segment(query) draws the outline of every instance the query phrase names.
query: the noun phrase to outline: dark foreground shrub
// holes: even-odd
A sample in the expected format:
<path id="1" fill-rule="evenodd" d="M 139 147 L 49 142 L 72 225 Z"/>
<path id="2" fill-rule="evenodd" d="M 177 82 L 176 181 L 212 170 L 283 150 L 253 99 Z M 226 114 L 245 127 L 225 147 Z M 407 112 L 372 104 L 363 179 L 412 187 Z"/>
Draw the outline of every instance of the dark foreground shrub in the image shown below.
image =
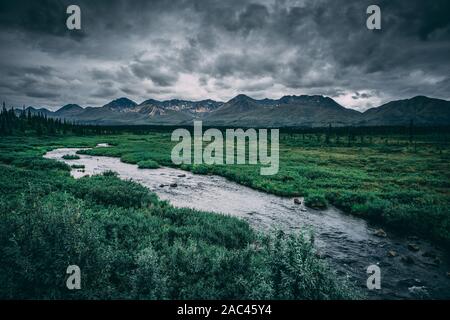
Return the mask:
<path id="1" fill-rule="evenodd" d="M 19 197 L 18 205 L 12 207 L 0 198 L 0 283 L 0 298 L 5 299 L 226 299 L 346 299 L 355 297 L 351 290 L 315 256 L 313 246 L 301 237 L 281 235 L 271 237 L 250 235 L 251 242 L 243 241 L 231 248 L 221 245 L 221 239 L 207 239 L 187 227 L 194 220 L 173 217 L 169 219 L 160 211 L 170 211 L 172 216 L 183 215 L 183 211 L 168 206 L 133 209 L 115 207 L 103 208 L 99 205 L 91 207 L 89 202 L 77 199 L 66 193 L 60 192 L 41 197 L 25 193 Z M 225 220 L 244 226 L 248 224 L 234 218 L 205 213 L 198 221 L 210 219 L 211 223 L 202 223 L 206 234 L 209 227 L 219 229 L 229 238 L 242 236 L 226 226 Z M 68 291 L 65 285 L 67 279 L 66 268 L 73 264 L 80 267 L 82 278 L 82 290 Z"/>
<path id="2" fill-rule="evenodd" d="M 70 191 L 75 195 L 80 198 L 100 204 L 105 205 L 113 205 L 128 208 L 133 207 L 137 208 L 146 206 L 157 202 L 157 197 L 146 188 L 139 184 L 131 181 L 124 181 L 117 177 L 115 173 L 109 172 L 105 172 L 104 175 L 95 175 L 91 177 L 84 177 L 78 180 L 74 181 L 71 185 Z"/>

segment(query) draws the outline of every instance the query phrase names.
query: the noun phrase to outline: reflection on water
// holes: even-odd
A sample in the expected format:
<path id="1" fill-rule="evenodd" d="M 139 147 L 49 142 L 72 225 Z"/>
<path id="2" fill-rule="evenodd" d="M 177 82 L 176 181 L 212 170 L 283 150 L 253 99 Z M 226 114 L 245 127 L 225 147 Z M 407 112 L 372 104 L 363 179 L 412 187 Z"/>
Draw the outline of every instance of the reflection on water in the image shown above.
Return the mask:
<path id="1" fill-rule="evenodd" d="M 199 175 L 172 168 L 140 169 L 135 165 L 121 163 L 119 158 L 81 155 L 79 160 L 63 160 L 62 155 L 74 154 L 81 149 L 67 148 L 60 148 L 47 153 L 44 157 L 66 162 L 70 165 L 75 164 L 83 164 L 85 169 L 73 169 L 71 173 L 75 178 L 101 173 L 108 170 L 116 171 L 121 178 L 134 180 L 149 188 L 163 200 L 167 200 L 176 207 L 186 207 L 236 216 L 246 220 L 255 228 L 261 230 L 281 229 L 288 232 L 310 230 L 314 232 L 316 246 L 319 254 L 327 260 L 337 271 L 339 275 L 346 275 L 366 292 L 370 298 L 419 298 L 424 295 L 433 298 L 450 298 L 450 279 L 446 274 L 450 269 L 450 260 L 447 254 L 425 241 L 394 236 L 378 237 L 374 234 L 377 229 L 367 224 L 365 220 L 345 214 L 332 207 L 323 211 L 317 211 L 307 208 L 302 204 L 295 204 L 293 198 L 285 198 L 268 194 L 248 188 L 214 175 Z M 367 274 L 365 269 L 372 264 L 378 264 L 381 269 L 381 290 L 369 291 L 366 287 Z M 414 252 L 407 248 L 410 243 L 417 244 L 421 250 Z M 395 252 L 395 257 L 390 257 L 388 252 Z M 105 143 L 98 147 L 108 147 Z"/>

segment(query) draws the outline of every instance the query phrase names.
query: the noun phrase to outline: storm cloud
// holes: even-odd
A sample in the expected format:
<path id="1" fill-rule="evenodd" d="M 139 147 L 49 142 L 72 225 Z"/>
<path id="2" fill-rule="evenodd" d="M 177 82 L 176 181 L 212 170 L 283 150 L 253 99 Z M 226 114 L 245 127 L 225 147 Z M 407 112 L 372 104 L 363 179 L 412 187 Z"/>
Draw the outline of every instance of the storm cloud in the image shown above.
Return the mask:
<path id="1" fill-rule="evenodd" d="M 377 0 L 382 12 L 382 30 L 370 30 L 366 28 L 366 9 L 374 1 L 356 0 L 241 0 L 237 1 L 195 0 L 147 1 L 141 0 L 59 1 L 55 0 L 29 1 L 18 0 L 12 1 L 0 0 L 0 97 L 10 105 L 20 106 L 25 105 L 57 107 L 67 103 L 76 103 L 86 106 L 100 106 L 117 97 L 126 96 L 139 102 L 148 99 L 213 99 L 225 101 L 242 92 L 256 98 L 278 98 L 283 95 L 320 94 L 331 96 L 346 107 L 363 110 L 390 100 L 422 95 L 446 99 L 450 99 L 450 2 L 445 0 L 425 1 Z M 80 5 L 82 17 L 81 30 L 67 30 L 65 22 L 67 17 L 66 9 L 69 4 Z"/>

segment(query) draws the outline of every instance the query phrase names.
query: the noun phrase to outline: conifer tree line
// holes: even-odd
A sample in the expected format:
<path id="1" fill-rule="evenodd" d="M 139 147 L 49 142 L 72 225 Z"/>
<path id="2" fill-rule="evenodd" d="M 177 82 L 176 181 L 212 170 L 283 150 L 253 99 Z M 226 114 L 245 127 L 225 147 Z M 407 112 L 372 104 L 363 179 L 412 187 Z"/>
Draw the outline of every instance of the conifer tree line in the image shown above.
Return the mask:
<path id="1" fill-rule="evenodd" d="M 111 134 L 116 133 L 116 129 L 109 127 L 104 127 L 97 125 L 83 125 L 72 122 L 65 119 L 55 118 L 49 117 L 45 114 L 40 112 L 31 112 L 31 108 L 19 110 L 12 108 L 7 109 L 4 101 L 0 115 L 0 136 L 27 134 L 35 134 L 39 136 L 44 135 L 53 135 L 71 133 L 78 135 L 93 134 Z"/>

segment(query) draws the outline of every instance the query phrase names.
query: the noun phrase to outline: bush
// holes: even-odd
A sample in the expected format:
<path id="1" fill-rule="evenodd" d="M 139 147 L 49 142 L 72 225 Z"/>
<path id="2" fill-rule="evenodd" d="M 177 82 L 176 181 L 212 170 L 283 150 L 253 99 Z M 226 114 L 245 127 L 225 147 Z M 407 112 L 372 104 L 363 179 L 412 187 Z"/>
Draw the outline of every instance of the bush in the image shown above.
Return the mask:
<path id="1" fill-rule="evenodd" d="M 150 160 L 142 160 L 144 161 L 140 161 L 136 164 L 138 164 L 138 168 L 145 169 L 156 169 L 160 167 L 160 166 L 156 161 Z"/>
<path id="2" fill-rule="evenodd" d="M 366 202 L 362 204 L 354 204 L 351 208 L 351 213 L 368 217 L 375 220 L 381 220 L 382 216 L 389 211 L 391 207 L 391 203 L 389 201 L 385 200 L 376 197 L 370 199 Z"/>
<path id="3" fill-rule="evenodd" d="M 2 195 L 0 198 L 6 198 L 10 197 L 15 198 L 23 192 L 28 192 L 34 194 L 36 197 L 61 190 L 67 185 L 67 179 L 69 176 L 69 172 L 53 170 L 51 171 L 32 170 L 4 165 L 0 165 L 0 192 Z"/>
<path id="4" fill-rule="evenodd" d="M 73 155 L 67 154 L 65 155 L 64 156 L 63 154 L 62 159 L 69 160 L 77 160 L 81 158 L 77 155 Z"/>
<path id="5" fill-rule="evenodd" d="M 66 164 L 62 162 L 54 160 L 42 158 L 31 158 L 23 158 L 15 159 L 11 164 L 15 166 L 20 167 L 27 168 L 33 170 L 60 170 L 69 171 L 70 167 Z"/>
<path id="6" fill-rule="evenodd" d="M 204 175 L 208 174 L 210 169 L 209 169 L 207 165 L 206 165 L 200 164 L 202 165 L 193 165 L 191 168 L 192 172 L 196 174 L 199 174 Z"/>
<path id="7" fill-rule="evenodd" d="M 136 209 L 92 207 L 85 200 L 78 200 L 66 193 L 57 192 L 43 197 L 23 193 L 16 207 L 8 206 L 3 198 L 0 202 L 0 245 L 3 253 L 0 257 L 0 298 L 5 299 L 228 299 L 347 299 L 356 297 L 350 287 L 338 279 L 315 255 L 312 245 L 302 237 L 288 236 L 280 234 L 276 237 L 261 236 L 256 239 L 250 229 L 245 233 L 237 233 L 226 222 L 248 228 L 248 224 L 238 219 L 205 213 L 200 219 L 206 232 L 210 225 L 227 237 L 236 241 L 233 248 L 222 245 L 222 237 L 207 242 L 202 234 L 190 231 L 192 226 L 194 210 L 191 218 L 184 219 L 185 211 L 169 207 L 157 207 Z M 77 264 L 82 272 L 82 290 L 69 291 L 64 287 L 67 265 Z M 163 212 L 170 212 L 173 218 L 167 219 Z"/>
<path id="8" fill-rule="evenodd" d="M 307 240 L 301 235 L 286 235 L 281 231 L 274 237 L 269 238 L 267 245 L 263 250 L 266 250 L 264 265 L 268 267 L 268 273 L 269 279 L 264 280 L 267 283 L 272 283 L 273 290 L 272 299 L 309 299 L 313 300 L 334 299 L 347 299 L 356 298 L 357 294 L 350 287 L 348 283 L 342 282 L 338 283 L 336 274 L 329 269 L 320 261 L 315 257 L 313 243 Z"/>
<path id="9" fill-rule="evenodd" d="M 141 154 L 137 153 L 128 153 L 126 154 L 121 156 L 120 159 L 122 162 L 132 164 L 137 164 L 142 158 Z"/>
<path id="10" fill-rule="evenodd" d="M 66 194 L 56 193 L 39 199 L 33 194 L 22 195 L 17 207 L 12 211 L 5 211 L 1 207 L 0 238 L 0 246 L 4 254 L 0 255 L 0 280 L 2 284 L 0 291 L 0 299 L 27 299 L 31 298 L 48 299 L 69 298 L 73 296 L 84 297 L 95 296 L 97 290 L 101 294 L 104 277 L 100 267 L 104 262 L 104 244 L 100 241 L 101 231 L 97 225 L 85 219 L 85 213 L 90 212 L 85 208 L 81 210 L 80 202 Z M 65 286 L 66 270 L 69 264 L 76 264 L 82 266 L 84 289 L 77 292 L 69 293 Z"/>
<path id="11" fill-rule="evenodd" d="M 107 205 L 113 205 L 128 208 L 134 207 L 137 208 L 148 206 L 148 205 L 157 203 L 157 197 L 146 188 L 141 185 L 131 181 L 124 181 L 117 177 L 115 173 L 111 172 L 105 172 L 104 175 L 97 175 L 90 177 L 84 177 L 73 182 L 70 191 L 78 197 L 98 204 Z"/>
<path id="12" fill-rule="evenodd" d="M 328 203 L 325 197 L 321 194 L 317 194 L 313 193 L 314 194 L 308 194 L 305 198 L 305 204 L 306 206 L 311 208 L 320 210 L 325 209 L 328 207 Z"/>
<path id="13" fill-rule="evenodd" d="M 136 269 L 134 270 L 130 279 L 132 288 L 132 294 L 138 299 L 148 299 L 146 300 L 164 299 L 168 297 L 167 277 L 164 269 L 160 262 L 160 259 L 157 252 L 150 246 L 139 252 L 136 261 Z"/>
<path id="14" fill-rule="evenodd" d="M 103 173 L 102 175 L 106 177 L 118 177 L 118 173 L 114 171 L 110 170 L 108 170 L 104 172 Z"/>
<path id="15" fill-rule="evenodd" d="M 369 198 L 369 194 L 367 193 L 347 191 L 339 191 L 337 192 L 331 192 L 327 193 L 326 198 L 331 202 L 337 207 L 347 212 L 351 212 L 353 206 L 358 205 L 365 204 Z"/>

